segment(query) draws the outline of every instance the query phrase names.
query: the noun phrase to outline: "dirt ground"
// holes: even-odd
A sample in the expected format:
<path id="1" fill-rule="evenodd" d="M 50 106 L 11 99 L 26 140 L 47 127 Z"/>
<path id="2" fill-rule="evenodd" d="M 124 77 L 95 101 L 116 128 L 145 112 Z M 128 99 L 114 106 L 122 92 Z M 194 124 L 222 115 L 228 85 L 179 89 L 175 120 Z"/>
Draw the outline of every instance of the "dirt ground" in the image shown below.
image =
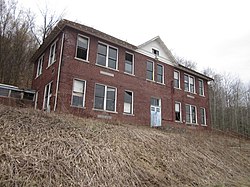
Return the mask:
<path id="1" fill-rule="evenodd" d="M 232 137 L 212 132 L 182 131 L 172 131 L 141 126 L 111 123 L 90 119 L 80 118 L 69 115 L 49 114 L 31 109 L 18 109 L 0 105 L 0 186 L 44 186 L 48 187 L 63 186 L 132 186 L 216 186 L 220 187 L 227 186 L 250 186 L 250 141 Z"/>

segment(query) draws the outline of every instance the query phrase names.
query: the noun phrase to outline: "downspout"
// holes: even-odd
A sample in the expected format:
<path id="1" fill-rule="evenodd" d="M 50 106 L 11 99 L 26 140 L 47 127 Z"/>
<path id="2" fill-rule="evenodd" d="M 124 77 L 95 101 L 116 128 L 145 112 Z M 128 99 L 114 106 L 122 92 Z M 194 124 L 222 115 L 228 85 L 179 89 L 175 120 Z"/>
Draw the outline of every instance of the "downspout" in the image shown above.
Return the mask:
<path id="1" fill-rule="evenodd" d="M 55 97 L 54 112 L 56 111 L 58 96 L 59 85 L 60 79 L 60 75 L 61 69 L 62 59 L 64 43 L 65 34 L 63 32 L 62 39 L 60 53 L 59 63 L 57 77 L 56 90 Z"/>

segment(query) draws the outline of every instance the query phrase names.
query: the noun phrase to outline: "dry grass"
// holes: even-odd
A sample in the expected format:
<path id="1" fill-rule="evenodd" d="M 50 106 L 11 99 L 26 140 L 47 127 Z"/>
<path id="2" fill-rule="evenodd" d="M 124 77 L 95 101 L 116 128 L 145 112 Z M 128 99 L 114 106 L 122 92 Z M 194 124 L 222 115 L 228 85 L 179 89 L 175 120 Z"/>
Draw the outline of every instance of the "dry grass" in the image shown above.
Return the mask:
<path id="1" fill-rule="evenodd" d="M 205 132 L 190 132 L 180 133 L 122 124 L 110 124 L 94 120 L 79 118 L 71 116 L 48 114 L 30 109 L 19 109 L 7 107 L 0 105 L 0 186 L 76 186 L 250 186 L 250 141 L 241 141 L 242 149 L 237 148 L 239 139 L 227 137 Z"/>

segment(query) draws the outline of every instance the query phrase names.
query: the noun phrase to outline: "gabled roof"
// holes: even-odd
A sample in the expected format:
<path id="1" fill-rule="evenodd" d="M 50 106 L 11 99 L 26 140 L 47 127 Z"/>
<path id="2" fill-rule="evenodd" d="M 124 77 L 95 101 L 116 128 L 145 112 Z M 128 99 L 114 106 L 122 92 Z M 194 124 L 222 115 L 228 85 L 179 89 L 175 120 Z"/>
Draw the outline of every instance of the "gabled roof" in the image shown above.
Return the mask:
<path id="1" fill-rule="evenodd" d="M 160 37 L 158 36 L 155 37 L 150 40 L 149 40 L 142 44 L 138 46 L 138 49 L 140 49 L 144 47 L 145 46 L 146 46 L 155 41 L 157 41 L 160 45 L 164 51 L 168 56 L 172 62 L 177 64 L 177 62 L 171 52 L 167 47 Z"/>

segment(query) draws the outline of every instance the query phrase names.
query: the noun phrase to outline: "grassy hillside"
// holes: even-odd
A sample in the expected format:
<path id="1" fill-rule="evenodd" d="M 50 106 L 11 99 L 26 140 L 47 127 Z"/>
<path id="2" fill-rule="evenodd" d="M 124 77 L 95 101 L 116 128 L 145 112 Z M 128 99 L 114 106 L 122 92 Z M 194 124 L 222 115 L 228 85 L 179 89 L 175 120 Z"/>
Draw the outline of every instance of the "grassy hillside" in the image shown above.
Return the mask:
<path id="1" fill-rule="evenodd" d="M 30 109 L 19 109 L 7 107 L 0 105 L 0 186 L 86 186 L 250 186 L 250 141 L 240 140 L 213 133 L 203 132 L 183 132 L 154 129 L 146 127 L 118 124 L 110 124 L 95 120 L 78 118 L 71 116 L 48 114 Z"/>

